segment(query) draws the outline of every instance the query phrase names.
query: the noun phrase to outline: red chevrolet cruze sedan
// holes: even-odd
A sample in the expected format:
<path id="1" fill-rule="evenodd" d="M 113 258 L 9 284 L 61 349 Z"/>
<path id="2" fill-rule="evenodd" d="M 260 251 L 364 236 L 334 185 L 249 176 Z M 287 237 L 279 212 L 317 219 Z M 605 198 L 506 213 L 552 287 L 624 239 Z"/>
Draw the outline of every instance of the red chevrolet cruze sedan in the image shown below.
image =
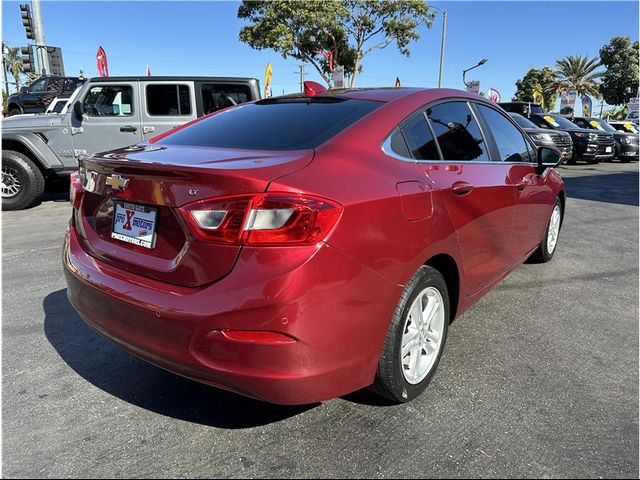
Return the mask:
<path id="1" fill-rule="evenodd" d="M 525 133 L 496 104 L 457 90 L 396 88 L 329 91 L 272 98 L 237 106 L 203 118 L 140 145 L 84 158 L 72 183 L 73 212 L 63 251 L 69 300 L 88 324 L 124 349 L 160 367 L 210 385 L 279 404 L 301 404 L 322 401 L 367 387 L 394 401 L 405 402 L 421 394 L 433 376 L 444 348 L 449 323 L 525 260 L 550 261 L 555 251 L 564 211 L 565 193 L 562 179 L 553 168 L 561 158 L 556 150 L 535 147 Z"/>

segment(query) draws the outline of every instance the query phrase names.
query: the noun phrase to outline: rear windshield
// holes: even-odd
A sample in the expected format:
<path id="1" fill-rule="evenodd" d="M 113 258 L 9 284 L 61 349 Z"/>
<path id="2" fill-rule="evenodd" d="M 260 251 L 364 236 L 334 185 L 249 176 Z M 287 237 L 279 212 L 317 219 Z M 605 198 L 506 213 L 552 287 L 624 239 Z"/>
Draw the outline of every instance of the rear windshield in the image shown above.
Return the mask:
<path id="1" fill-rule="evenodd" d="M 291 150 L 315 148 L 367 114 L 383 104 L 379 102 L 362 100 L 320 97 L 315 98 L 286 98 L 262 100 L 252 104 L 242 105 L 215 115 L 182 130 L 176 132 L 159 141 L 158 144 L 165 144 L 263 150 Z"/>

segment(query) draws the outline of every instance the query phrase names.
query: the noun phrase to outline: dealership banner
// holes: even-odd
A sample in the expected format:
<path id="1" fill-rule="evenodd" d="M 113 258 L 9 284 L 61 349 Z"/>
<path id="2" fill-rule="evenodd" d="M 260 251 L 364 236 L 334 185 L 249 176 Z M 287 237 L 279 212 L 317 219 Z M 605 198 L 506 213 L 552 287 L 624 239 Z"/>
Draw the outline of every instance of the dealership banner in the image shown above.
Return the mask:
<path id="1" fill-rule="evenodd" d="M 560 114 L 566 115 L 573 114 L 577 97 L 577 92 L 572 90 L 572 91 L 563 92 L 561 95 L 561 105 Z"/>
<path id="2" fill-rule="evenodd" d="M 545 108 L 544 96 L 540 90 L 537 89 L 533 91 L 533 102 L 539 104 L 540 104 L 543 109 Z"/>
<path id="3" fill-rule="evenodd" d="M 592 99 L 588 95 L 584 95 L 581 99 L 582 103 L 583 115 L 585 117 L 591 117 L 592 115 Z"/>
<path id="4" fill-rule="evenodd" d="M 108 67 L 107 56 L 105 51 L 101 45 L 96 54 L 97 69 L 100 77 L 106 77 L 109 75 L 108 71 Z"/>
<path id="5" fill-rule="evenodd" d="M 272 73 L 272 66 L 270 62 L 267 65 L 265 73 L 265 78 L 264 97 L 266 98 L 270 96 L 271 85 Z"/>

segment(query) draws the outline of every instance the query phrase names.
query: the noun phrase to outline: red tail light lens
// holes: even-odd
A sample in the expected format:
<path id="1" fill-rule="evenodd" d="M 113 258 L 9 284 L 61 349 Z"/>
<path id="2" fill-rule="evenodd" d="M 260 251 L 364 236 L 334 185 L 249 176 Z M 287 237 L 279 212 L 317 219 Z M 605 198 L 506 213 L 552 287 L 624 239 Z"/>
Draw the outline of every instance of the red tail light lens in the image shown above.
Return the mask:
<path id="1" fill-rule="evenodd" d="M 84 190 L 79 176 L 79 173 L 76 171 L 71 173 L 70 178 L 70 194 L 69 194 L 71 206 L 75 209 L 79 209 L 81 201 Z"/>
<path id="2" fill-rule="evenodd" d="M 180 208 L 197 237 L 202 240 L 215 243 L 257 245 L 312 245 L 325 238 L 336 223 L 342 212 L 342 206 L 334 201 L 312 196 L 283 193 L 266 193 L 253 196 L 239 196 L 220 198 L 197 202 Z"/>

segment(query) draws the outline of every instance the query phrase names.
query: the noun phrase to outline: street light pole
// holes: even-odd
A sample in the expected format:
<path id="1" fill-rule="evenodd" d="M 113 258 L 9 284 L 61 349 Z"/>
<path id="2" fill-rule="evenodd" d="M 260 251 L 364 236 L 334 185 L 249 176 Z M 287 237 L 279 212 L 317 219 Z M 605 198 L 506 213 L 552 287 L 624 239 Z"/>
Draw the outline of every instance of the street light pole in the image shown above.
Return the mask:
<path id="1" fill-rule="evenodd" d="M 466 81 L 466 73 L 471 70 L 476 68 L 486 63 L 487 61 L 487 59 L 482 59 L 475 65 L 474 66 L 467 69 L 463 70 L 463 82 L 466 88 L 467 86 L 468 88 L 468 84 Z"/>
<path id="2" fill-rule="evenodd" d="M 446 36 L 446 31 L 447 13 L 446 11 L 434 6 L 429 6 L 443 14 L 443 22 L 441 43 L 440 58 L 439 71 L 438 88 L 442 88 L 443 73 L 444 55 L 445 44 Z"/>

